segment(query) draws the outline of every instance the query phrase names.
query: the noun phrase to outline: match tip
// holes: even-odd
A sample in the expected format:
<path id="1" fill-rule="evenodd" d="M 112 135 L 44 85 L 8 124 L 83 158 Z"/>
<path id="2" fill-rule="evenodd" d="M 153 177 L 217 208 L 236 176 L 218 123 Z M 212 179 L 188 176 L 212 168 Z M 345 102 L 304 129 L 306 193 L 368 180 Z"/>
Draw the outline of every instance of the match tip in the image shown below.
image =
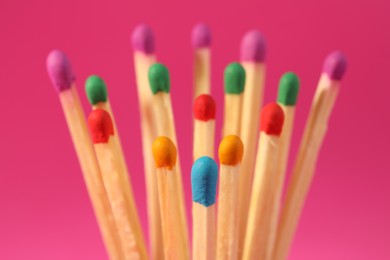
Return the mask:
<path id="1" fill-rule="evenodd" d="M 244 61 L 260 62 L 264 62 L 265 60 L 266 45 L 264 36 L 258 31 L 257 30 L 253 30 L 248 32 L 244 35 L 244 36 L 241 42 L 241 48 L 240 52 L 241 60 Z"/>
<path id="2" fill-rule="evenodd" d="M 203 121 L 206 121 L 215 119 L 216 113 L 216 105 L 214 100 L 212 96 L 207 94 L 203 94 L 198 96 L 195 100 L 193 108 L 193 111 L 195 119 Z"/>
<path id="3" fill-rule="evenodd" d="M 338 51 L 335 51 L 327 56 L 326 60 L 325 60 L 323 68 L 323 72 L 327 74 L 331 80 L 341 80 L 343 77 L 346 71 L 347 67 L 347 60 L 345 56 L 342 52 Z"/>
<path id="4" fill-rule="evenodd" d="M 232 63 L 231 63 L 225 68 L 224 77 L 225 93 L 230 94 L 240 94 L 244 91 L 245 81 L 245 71 L 241 64 L 237 63 L 238 62 L 234 62 Z"/>
<path id="5" fill-rule="evenodd" d="M 260 131 L 262 131 L 269 135 L 273 135 L 280 136 L 282 129 L 284 121 L 284 113 L 281 107 L 276 103 L 269 103 L 263 108 L 261 112 L 260 127 Z"/>
<path id="6" fill-rule="evenodd" d="M 86 93 L 89 101 L 91 105 L 95 105 L 100 102 L 107 102 L 107 88 L 105 83 L 102 78 L 96 75 L 92 75 L 86 80 L 85 87 Z"/>
<path id="7" fill-rule="evenodd" d="M 144 52 L 142 53 L 149 54 L 153 54 L 155 50 L 154 36 L 153 33 L 152 29 L 148 26 L 144 24 L 141 24 L 136 27 L 133 32 L 131 38 L 132 43 L 134 50 Z"/>
<path id="8" fill-rule="evenodd" d="M 209 47 L 211 44 L 211 33 L 209 28 L 206 24 L 200 23 L 195 26 L 194 27 L 192 31 L 192 44 L 194 48 L 202 48 Z"/>
<path id="9" fill-rule="evenodd" d="M 191 174 L 192 196 L 193 201 L 201 204 L 207 207 L 215 204 L 217 183 L 218 177 L 218 167 L 215 161 L 209 157 L 205 156 L 201 157 L 195 161 L 192 167 Z"/>
<path id="10" fill-rule="evenodd" d="M 166 66 L 160 63 L 154 63 L 149 69 L 148 74 L 150 86 L 153 94 L 155 94 L 161 91 L 167 93 L 171 92 L 170 91 L 170 81 L 169 72 Z"/>
<path id="11" fill-rule="evenodd" d="M 295 106 L 299 90 L 299 79 L 295 73 L 289 72 L 284 74 L 281 78 L 279 82 L 279 87 L 277 101 L 282 104 L 286 106 Z"/>
<path id="12" fill-rule="evenodd" d="M 177 155 L 177 151 L 175 146 L 173 142 L 167 137 L 163 136 L 159 136 L 161 137 L 156 138 L 154 142 L 153 143 L 152 150 L 155 162 L 157 168 L 167 167 L 170 170 L 175 166 L 176 162 Z"/>
<path id="13" fill-rule="evenodd" d="M 114 130 L 113 123 L 111 117 L 108 112 L 102 109 L 94 109 L 89 115 L 88 119 L 88 123 L 93 143 L 97 144 L 100 143 L 107 143 L 111 135 L 114 135 Z"/>
<path id="14" fill-rule="evenodd" d="M 58 50 L 54 50 L 49 53 L 46 61 L 47 65 L 47 69 L 51 82 L 58 92 L 71 88 L 72 84 L 75 79 L 75 77 L 72 70 L 71 65 L 66 55 L 62 51 Z"/>
<path id="15" fill-rule="evenodd" d="M 225 137 L 224 137 L 219 146 L 219 150 L 218 151 L 220 163 L 226 165 L 232 165 L 232 166 L 236 165 L 241 162 L 243 154 L 244 149 L 243 144 L 241 140 L 238 136 L 234 135 L 230 135 Z"/>

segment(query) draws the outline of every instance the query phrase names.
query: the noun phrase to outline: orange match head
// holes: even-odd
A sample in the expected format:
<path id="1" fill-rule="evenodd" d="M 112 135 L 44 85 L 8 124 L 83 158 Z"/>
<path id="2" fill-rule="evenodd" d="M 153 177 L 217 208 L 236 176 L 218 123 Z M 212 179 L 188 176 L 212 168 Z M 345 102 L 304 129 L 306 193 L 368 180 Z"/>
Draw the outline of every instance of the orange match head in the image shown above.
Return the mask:
<path id="1" fill-rule="evenodd" d="M 161 137 L 156 138 L 154 142 L 153 143 L 152 150 L 155 162 L 157 168 L 161 168 L 165 167 L 169 169 L 170 170 L 175 166 L 177 157 L 177 151 L 176 147 L 172 141 L 167 137 L 163 136 L 159 136 Z"/>
<path id="2" fill-rule="evenodd" d="M 241 162 L 243 154 L 244 147 L 242 142 L 240 138 L 238 136 L 234 135 L 231 135 L 224 137 L 220 144 L 218 152 L 220 161 L 221 164 L 234 166 Z"/>

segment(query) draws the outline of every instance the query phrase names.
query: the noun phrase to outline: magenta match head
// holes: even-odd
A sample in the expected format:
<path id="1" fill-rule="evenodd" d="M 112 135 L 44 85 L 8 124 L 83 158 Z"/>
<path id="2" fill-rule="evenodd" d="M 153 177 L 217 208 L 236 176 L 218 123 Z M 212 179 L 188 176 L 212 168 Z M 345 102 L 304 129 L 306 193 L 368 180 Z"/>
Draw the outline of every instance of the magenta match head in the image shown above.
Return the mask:
<path id="1" fill-rule="evenodd" d="M 141 24 L 136 27 L 133 32 L 131 38 L 131 40 L 134 50 L 144 52 L 142 53 L 148 54 L 152 54 L 155 52 L 155 48 L 154 37 L 153 32 L 150 27 L 144 24 Z"/>
<path id="2" fill-rule="evenodd" d="M 335 51 L 327 56 L 323 66 L 323 72 L 327 74 L 331 80 L 341 80 L 343 77 L 346 71 L 347 66 L 347 62 L 346 58 L 343 53 L 339 51 Z"/>
<path id="3" fill-rule="evenodd" d="M 75 79 L 75 77 L 71 67 L 71 65 L 66 55 L 62 51 L 58 50 L 54 50 L 49 53 L 47 60 L 47 70 L 51 81 L 56 90 L 60 92 L 71 88 L 72 84 Z"/>
<path id="4" fill-rule="evenodd" d="M 264 36 L 258 31 L 257 30 L 253 30 L 248 32 L 244 35 L 244 36 L 241 42 L 241 48 L 240 53 L 241 59 L 242 61 L 257 62 L 264 62 L 265 60 L 266 45 Z"/>
<path id="5" fill-rule="evenodd" d="M 200 23 L 195 26 L 194 27 L 192 31 L 192 44 L 194 48 L 203 48 L 210 47 L 211 43 L 211 33 L 209 28 L 206 24 Z"/>

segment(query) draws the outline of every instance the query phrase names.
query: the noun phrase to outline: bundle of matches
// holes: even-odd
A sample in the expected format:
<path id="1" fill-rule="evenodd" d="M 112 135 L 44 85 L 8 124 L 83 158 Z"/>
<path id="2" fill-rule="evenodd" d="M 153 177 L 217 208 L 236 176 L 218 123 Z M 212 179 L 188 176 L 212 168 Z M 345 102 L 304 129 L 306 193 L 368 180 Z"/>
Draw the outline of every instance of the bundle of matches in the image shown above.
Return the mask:
<path id="1" fill-rule="evenodd" d="M 281 77 L 276 101 L 262 107 L 265 77 L 265 39 L 259 31 L 250 31 L 242 38 L 240 62 L 233 62 L 226 67 L 224 75 L 225 102 L 224 107 L 223 137 L 218 148 L 219 168 L 215 158 L 215 124 L 217 104 L 211 94 L 211 32 L 205 24 L 199 24 L 193 28 L 192 41 L 194 49 L 194 100 L 193 165 L 191 175 L 193 237 L 190 247 L 183 192 L 189 187 L 183 187 L 175 120 L 170 96 L 171 86 L 168 67 L 157 62 L 153 32 L 147 25 L 140 25 L 134 31 L 131 38 L 134 51 L 134 65 L 138 95 L 144 164 L 149 228 L 149 253 L 147 251 L 133 194 L 131 181 L 114 117 L 108 97 L 108 89 L 103 79 L 94 74 L 86 80 L 85 90 L 92 109 L 86 121 L 76 89 L 75 78 L 70 62 L 64 53 L 58 50 L 51 51 L 47 59 L 48 73 L 53 85 L 57 90 L 101 233 L 110 259 L 125 259 L 208 260 L 249 259 L 286 260 L 310 186 L 331 113 L 338 93 L 340 82 L 346 70 L 346 59 L 341 52 L 333 52 L 326 58 L 293 169 L 290 183 L 284 187 L 289 151 L 294 125 L 295 110 L 300 87 L 298 75 L 288 71 Z M 282 202 L 283 188 L 287 188 L 286 197 Z"/>

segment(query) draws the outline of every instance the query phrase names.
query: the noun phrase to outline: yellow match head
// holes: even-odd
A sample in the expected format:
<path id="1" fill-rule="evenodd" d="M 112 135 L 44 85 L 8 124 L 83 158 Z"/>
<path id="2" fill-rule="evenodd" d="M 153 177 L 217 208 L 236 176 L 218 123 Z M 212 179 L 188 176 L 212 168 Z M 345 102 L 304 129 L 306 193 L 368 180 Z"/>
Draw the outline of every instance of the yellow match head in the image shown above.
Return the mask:
<path id="1" fill-rule="evenodd" d="M 241 140 L 238 136 L 234 135 L 230 135 L 225 137 L 224 137 L 219 146 L 219 151 L 218 149 L 220 163 L 226 165 L 232 165 L 232 166 L 236 165 L 241 162 L 244 148 Z"/>
<path id="2" fill-rule="evenodd" d="M 157 168 L 161 168 L 165 167 L 171 170 L 175 165 L 176 164 L 177 152 L 176 146 L 174 144 L 169 138 L 164 136 L 159 136 L 161 137 L 156 138 L 154 142 L 153 143 L 152 150 L 155 162 Z"/>

